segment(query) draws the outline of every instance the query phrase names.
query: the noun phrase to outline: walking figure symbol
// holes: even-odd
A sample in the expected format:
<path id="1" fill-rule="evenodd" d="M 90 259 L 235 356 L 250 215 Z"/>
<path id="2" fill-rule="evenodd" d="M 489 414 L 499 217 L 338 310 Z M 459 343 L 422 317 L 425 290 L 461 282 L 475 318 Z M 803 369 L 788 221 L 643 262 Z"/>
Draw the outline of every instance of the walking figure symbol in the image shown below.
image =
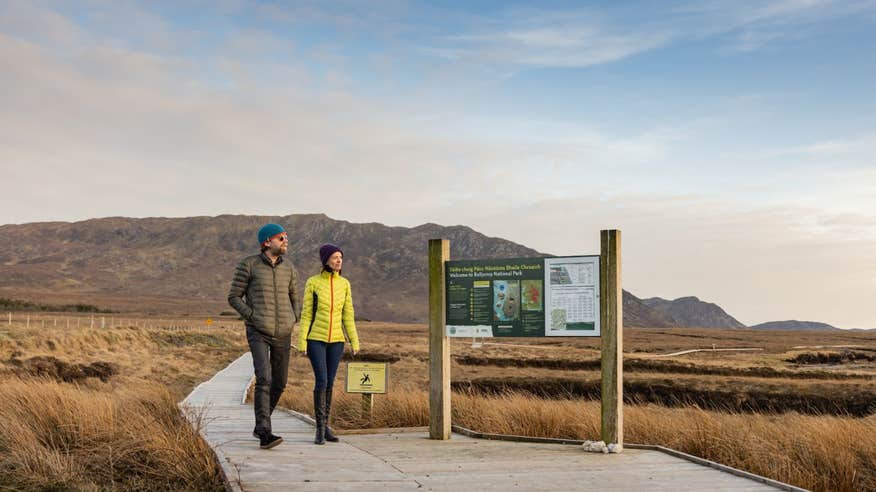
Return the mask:
<path id="1" fill-rule="evenodd" d="M 371 383 L 370 374 L 365 374 L 360 380 L 360 384 L 365 385 L 365 384 L 369 384 Z"/>

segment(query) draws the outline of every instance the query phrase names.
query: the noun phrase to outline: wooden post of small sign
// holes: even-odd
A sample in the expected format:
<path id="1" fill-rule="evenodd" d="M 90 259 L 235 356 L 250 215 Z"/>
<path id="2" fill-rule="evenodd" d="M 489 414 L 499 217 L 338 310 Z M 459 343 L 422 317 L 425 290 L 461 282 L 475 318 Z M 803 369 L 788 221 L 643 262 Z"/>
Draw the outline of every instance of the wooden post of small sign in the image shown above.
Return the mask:
<path id="1" fill-rule="evenodd" d="M 373 394 L 369 393 L 362 393 L 362 410 L 364 415 L 368 422 L 369 426 L 371 426 L 373 419 Z"/>
<path id="2" fill-rule="evenodd" d="M 622 340 L 623 324 L 621 268 L 621 232 L 617 230 L 601 230 L 600 285 L 601 369 L 602 373 L 601 388 L 601 439 L 607 444 L 623 445 L 623 347 Z"/>
<path id="3" fill-rule="evenodd" d="M 441 440 L 449 440 L 451 433 L 450 353 L 449 339 L 446 334 L 445 295 L 445 262 L 450 259 L 450 242 L 445 239 L 433 239 L 428 242 L 429 260 L 429 310 L 430 330 L 429 341 L 430 363 L 430 420 L 430 439 Z"/>

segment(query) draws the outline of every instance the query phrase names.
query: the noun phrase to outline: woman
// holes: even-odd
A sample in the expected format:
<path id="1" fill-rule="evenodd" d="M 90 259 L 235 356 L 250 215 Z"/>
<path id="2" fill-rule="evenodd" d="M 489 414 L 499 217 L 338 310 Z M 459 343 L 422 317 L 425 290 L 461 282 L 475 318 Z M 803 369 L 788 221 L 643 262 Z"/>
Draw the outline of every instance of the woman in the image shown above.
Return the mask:
<path id="1" fill-rule="evenodd" d="M 309 358 L 313 370 L 315 382 L 313 397 L 316 426 L 315 444 L 324 444 L 326 440 L 337 443 L 338 439 L 328 427 L 331 405 L 333 384 L 339 363 L 344 351 L 344 329 L 351 344 L 354 356 L 359 352 L 359 342 L 355 324 L 350 282 L 340 275 L 344 254 L 338 246 L 331 244 L 321 246 L 319 252 L 322 265 L 322 271 L 308 279 L 305 286 L 299 336 L 297 348 Z"/>

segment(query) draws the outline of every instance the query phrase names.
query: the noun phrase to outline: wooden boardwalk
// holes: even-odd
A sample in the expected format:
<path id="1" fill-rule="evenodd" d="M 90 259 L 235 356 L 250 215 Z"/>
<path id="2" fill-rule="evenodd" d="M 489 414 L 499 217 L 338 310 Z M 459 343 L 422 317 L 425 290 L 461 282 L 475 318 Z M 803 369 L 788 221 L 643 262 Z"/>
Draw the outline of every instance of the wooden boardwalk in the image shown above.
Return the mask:
<path id="1" fill-rule="evenodd" d="M 626 449 L 620 454 L 604 455 L 584 452 L 580 446 L 548 443 L 514 442 L 471 438 L 454 433 L 449 441 L 430 441 L 426 432 L 343 435 L 340 443 L 312 444 L 314 427 L 291 413 L 277 410 L 272 419 L 274 432 L 284 438 L 284 443 L 272 450 L 261 450 L 251 434 L 254 422 L 252 407 L 243 403 L 246 390 L 253 373 L 251 355 L 247 353 L 195 389 L 181 404 L 189 415 L 202 414 L 202 435 L 215 451 L 228 481 L 229 490 L 257 491 L 264 490 L 433 490 L 437 491 L 546 490 L 552 491 L 581 489 L 670 491 L 683 490 L 736 491 L 777 490 L 769 485 L 712 468 L 655 450 Z"/>

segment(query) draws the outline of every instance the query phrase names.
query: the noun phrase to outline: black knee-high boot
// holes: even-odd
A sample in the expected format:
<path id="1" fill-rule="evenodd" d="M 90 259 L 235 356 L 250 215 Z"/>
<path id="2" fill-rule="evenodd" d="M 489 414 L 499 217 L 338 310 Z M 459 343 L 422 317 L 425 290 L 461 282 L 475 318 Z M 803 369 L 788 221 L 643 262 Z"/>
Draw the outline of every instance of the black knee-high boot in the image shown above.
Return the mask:
<path id="1" fill-rule="evenodd" d="M 313 400 L 314 406 L 314 415 L 316 422 L 316 431 L 314 443 L 320 445 L 325 444 L 326 414 L 326 409 L 325 405 L 326 401 L 326 391 L 322 390 L 314 390 L 314 396 Z"/>
<path id="2" fill-rule="evenodd" d="M 338 442 L 339 438 L 334 435 L 329 426 L 331 410 L 332 394 L 332 390 L 327 389 L 325 396 L 325 422 L 324 437 L 326 441 L 334 442 Z"/>

